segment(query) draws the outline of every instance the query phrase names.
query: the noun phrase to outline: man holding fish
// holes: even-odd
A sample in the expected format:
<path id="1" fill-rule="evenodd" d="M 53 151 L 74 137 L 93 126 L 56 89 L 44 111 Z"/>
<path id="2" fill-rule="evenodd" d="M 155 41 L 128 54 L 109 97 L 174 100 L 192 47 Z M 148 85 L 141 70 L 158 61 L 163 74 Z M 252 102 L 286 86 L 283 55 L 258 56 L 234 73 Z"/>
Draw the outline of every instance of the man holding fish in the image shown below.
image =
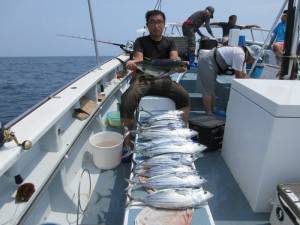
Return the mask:
<path id="1" fill-rule="evenodd" d="M 186 90 L 181 86 L 170 79 L 169 75 L 176 72 L 184 72 L 186 69 L 187 63 L 180 60 L 174 41 L 167 38 L 162 35 L 165 25 L 165 14 L 158 10 L 151 10 L 146 13 L 146 24 L 149 31 L 149 35 L 138 38 L 134 44 L 134 59 L 127 62 L 127 68 L 133 71 L 140 71 L 131 79 L 131 84 L 127 91 L 122 95 L 120 111 L 121 113 L 122 124 L 132 130 L 134 123 L 134 113 L 142 97 L 148 95 L 154 95 L 168 97 L 174 101 L 177 109 L 183 110 L 183 118 L 185 122 L 187 122 L 190 107 L 189 96 Z"/>

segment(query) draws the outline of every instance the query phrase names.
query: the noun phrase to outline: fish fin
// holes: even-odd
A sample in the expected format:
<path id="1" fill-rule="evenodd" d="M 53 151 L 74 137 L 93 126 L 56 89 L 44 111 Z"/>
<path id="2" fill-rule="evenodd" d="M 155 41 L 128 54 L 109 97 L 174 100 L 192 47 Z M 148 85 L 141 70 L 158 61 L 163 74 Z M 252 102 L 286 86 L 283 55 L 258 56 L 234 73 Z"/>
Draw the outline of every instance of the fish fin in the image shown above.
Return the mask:
<path id="1" fill-rule="evenodd" d="M 121 158 L 123 159 L 133 154 L 133 151 L 131 150 L 129 151 L 123 155 L 122 156 Z"/>
<path id="2" fill-rule="evenodd" d="M 127 191 L 126 195 L 129 200 L 129 201 L 126 202 L 125 208 L 130 207 L 132 204 L 132 202 L 134 199 Z"/>
<path id="3" fill-rule="evenodd" d="M 171 70 L 167 72 L 162 72 L 159 77 L 161 78 L 172 75 L 172 74 L 176 72 L 177 71 Z"/>
<path id="4" fill-rule="evenodd" d="M 126 194 L 130 201 L 130 202 L 134 200 L 135 199 L 131 196 L 132 195 L 128 193 Z"/>
<path id="5" fill-rule="evenodd" d="M 127 178 L 124 178 L 124 179 L 127 183 L 132 184 L 133 182 L 133 181 Z"/>
<path id="6" fill-rule="evenodd" d="M 128 190 L 132 189 L 133 185 L 135 182 L 132 180 L 125 178 L 124 179 L 127 183 L 128 181 L 128 185 L 125 189 L 126 192 L 128 192 Z"/>
<path id="7" fill-rule="evenodd" d="M 128 73 L 127 67 L 126 66 L 126 62 L 117 57 L 114 58 L 117 59 L 119 62 L 120 60 L 121 65 L 122 63 L 123 69 L 123 73 Z"/>

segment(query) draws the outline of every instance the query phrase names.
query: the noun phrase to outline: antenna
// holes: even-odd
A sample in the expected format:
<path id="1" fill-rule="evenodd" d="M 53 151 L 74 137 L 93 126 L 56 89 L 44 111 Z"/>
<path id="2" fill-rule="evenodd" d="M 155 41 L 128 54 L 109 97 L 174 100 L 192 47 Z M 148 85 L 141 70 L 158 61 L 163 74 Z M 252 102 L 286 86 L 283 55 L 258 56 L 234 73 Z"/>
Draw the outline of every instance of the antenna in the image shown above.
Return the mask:
<path id="1" fill-rule="evenodd" d="M 156 4 L 155 5 L 154 9 L 158 10 L 162 10 L 161 9 L 162 0 L 157 0 Z"/>
<path id="2" fill-rule="evenodd" d="M 99 67 L 100 63 L 100 61 L 99 56 L 97 43 L 96 38 L 96 32 L 94 27 L 93 16 L 91 4 L 90 0 L 88 0 L 89 12 L 91 24 L 93 36 L 94 45 L 96 57 L 96 63 Z"/>

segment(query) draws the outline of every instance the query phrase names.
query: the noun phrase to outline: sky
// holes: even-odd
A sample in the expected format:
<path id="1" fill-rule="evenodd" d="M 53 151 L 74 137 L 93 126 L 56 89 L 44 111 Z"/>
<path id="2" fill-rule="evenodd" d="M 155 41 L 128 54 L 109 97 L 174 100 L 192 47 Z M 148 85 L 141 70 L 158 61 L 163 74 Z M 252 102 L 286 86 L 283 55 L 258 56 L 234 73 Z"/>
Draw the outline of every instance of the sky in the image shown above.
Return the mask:
<path id="1" fill-rule="evenodd" d="M 90 56 L 95 54 L 93 43 L 88 41 L 83 40 L 71 39 L 57 36 L 57 34 L 73 35 L 87 37 L 92 37 L 92 33 L 91 28 L 87 0 L 0 0 L 0 57 L 35 56 Z M 205 9 L 206 6 L 211 5 L 215 7 L 214 22 L 227 21 L 229 15 L 234 14 L 238 15 L 238 24 L 244 25 L 249 24 L 256 24 L 266 29 L 270 29 L 284 1 L 282 0 L 253 0 L 249 1 L 241 0 L 162 0 L 162 9 L 165 13 L 167 18 L 167 22 L 182 22 L 195 11 Z M 93 10 L 97 39 L 119 43 L 125 43 L 128 41 L 134 41 L 138 34 L 136 30 L 143 27 L 145 24 L 144 16 L 146 11 L 154 8 L 157 0 L 91 0 Z M 103 56 L 110 56 L 118 54 L 122 51 L 117 47 L 109 45 L 99 44 L 99 54 Z"/>

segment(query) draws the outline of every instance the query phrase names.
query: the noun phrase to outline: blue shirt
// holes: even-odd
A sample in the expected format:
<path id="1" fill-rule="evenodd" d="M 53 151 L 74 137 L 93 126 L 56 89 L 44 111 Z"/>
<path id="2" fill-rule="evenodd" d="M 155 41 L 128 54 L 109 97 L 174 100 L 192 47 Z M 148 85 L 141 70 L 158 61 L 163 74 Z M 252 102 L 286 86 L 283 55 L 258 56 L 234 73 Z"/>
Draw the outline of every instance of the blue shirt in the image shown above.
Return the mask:
<path id="1" fill-rule="evenodd" d="M 275 42 L 284 42 L 285 36 L 286 26 L 286 22 L 280 22 L 276 27 L 273 32 L 274 36 L 275 34 L 276 36 Z"/>

